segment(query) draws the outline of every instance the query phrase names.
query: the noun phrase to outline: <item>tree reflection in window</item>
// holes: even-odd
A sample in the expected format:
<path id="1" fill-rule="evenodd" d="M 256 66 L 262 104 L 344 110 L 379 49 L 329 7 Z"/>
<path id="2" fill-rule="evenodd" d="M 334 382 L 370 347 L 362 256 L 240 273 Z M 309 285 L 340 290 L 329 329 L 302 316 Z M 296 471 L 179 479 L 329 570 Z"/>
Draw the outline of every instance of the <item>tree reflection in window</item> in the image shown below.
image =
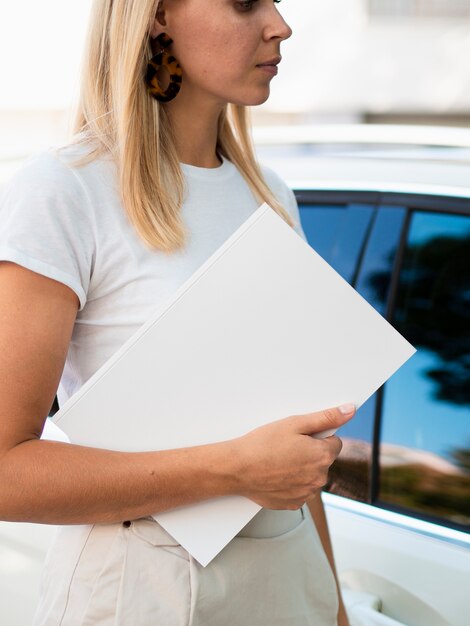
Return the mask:
<path id="1" fill-rule="evenodd" d="M 470 526 L 470 358 L 470 216 L 423 213 L 413 215 L 401 272 L 392 324 L 418 349 L 418 353 L 385 386 L 381 430 L 380 469 L 380 501 L 415 510 L 430 517 L 443 518 L 457 525 Z M 385 277 L 376 274 L 371 283 L 379 290 Z"/>

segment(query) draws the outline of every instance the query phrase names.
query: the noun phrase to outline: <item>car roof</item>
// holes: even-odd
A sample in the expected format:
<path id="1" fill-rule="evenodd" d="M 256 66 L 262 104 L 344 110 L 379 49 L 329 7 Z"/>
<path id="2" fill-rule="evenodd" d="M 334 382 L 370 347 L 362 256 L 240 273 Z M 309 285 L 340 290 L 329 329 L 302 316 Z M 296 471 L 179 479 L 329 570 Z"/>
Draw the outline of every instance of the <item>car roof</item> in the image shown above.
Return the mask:
<path id="1" fill-rule="evenodd" d="M 371 145 L 384 144 L 388 145 L 466 148 L 470 148 L 470 128 L 420 125 L 378 124 L 322 124 L 320 125 L 296 125 L 258 126 L 254 128 L 254 136 L 257 143 L 261 145 L 302 144 L 342 144 Z"/>
<path id="2" fill-rule="evenodd" d="M 254 135 L 258 156 L 261 162 L 279 173 L 293 188 L 303 189 L 393 192 L 463 197 L 470 198 L 470 129 L 459 129 L 389 126 L 385 127 L 355 126 L 344 125 L 331 127 L 293 127 L 290 133 L 283 127 L 256 129 Z"/>
<path id="3" fill-rule="evenodd" d="M 470 128 L 392 125 L 356 124 L 324 124 L 268 127 L 255 127 L 253 133 L 259 159 L 262 163 L 275 170 L 293 189 L 320 190 L 390 192 L 446 196 L 470 198 Z M 11 155 L 0 159 L 0 184 L 9 178 L 19 166 L 26 155 L 15 158 Z"/>

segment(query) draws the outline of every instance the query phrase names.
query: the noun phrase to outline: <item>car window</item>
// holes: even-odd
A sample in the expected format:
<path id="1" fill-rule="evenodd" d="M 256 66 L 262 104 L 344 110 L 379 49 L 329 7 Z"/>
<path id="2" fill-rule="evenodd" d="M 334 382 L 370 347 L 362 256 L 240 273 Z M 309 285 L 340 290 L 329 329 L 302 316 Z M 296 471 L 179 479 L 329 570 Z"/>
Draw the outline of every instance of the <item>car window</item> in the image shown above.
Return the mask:
<path id="1" fill-rule="evenodd" d="M 386 314 L 390 284 L 397 252 L 406 216 L 406 208 L 399 206 L 381 206 L 373 227 L 355 287 L 358 292 L 382 315 Z"/>
<path id="2" fill-rule="evenodd" d="M 406 215 L 406 208 L 398 206 L 381 206 L 370 226 L 370 232 L 365 249 L 356 272 L 356 278 L 353 284 L 358 292 L 383 315 L 386 311 L 397 250 L 399 246 Z M 330 473 L 329 492 L 371 503 L 373 498 L 372 471 L 373 446 L 377 403 L 377 394 L 374 394 L 358 411 L 355 418 L 339 429 L 338 434 L 343 442 L 343 449 Z"/>
<path id="3" fill-rule="evenodd" d="M 349 282 L 353 282 L 355 274 L 374 214 L 374 206 L 366 204 L 340 204 L 300 203 L 299 207 L 302 226 L 309 243 L 339 274 Z"/>
<path id="4" fill-rule="evenodd" d="M 455 526 L 470 529 L 470 216 L 417 211 L 412 214 L 397 289 L 392 323 L 419 351 L 384 385 L 379 460 L 380 466 L 379 501 L 395 508 L 416 512 L 419 516 L 426 517 Z M 378 274 L 374 283 L 379 284 L 387 278 Z"/>
<path id="5" fill-rule="evenodd" d="M 344 278 L 354 285 L 368 239 L 374 228 L 376 210 L 374 204 L 347 202 L 330 203 L 300 202 L 299 206 L 302 225 L 309 244 Z M 368 502 L 370 498 L 370 468 L 372 456 L 372 441 L 375 399 L 371 399 L 361 407 L 353 421 L 338 431 L 343 441 L 343 450 L 341 456 L 331 469 L 326 490 L 336 494 Z"/>

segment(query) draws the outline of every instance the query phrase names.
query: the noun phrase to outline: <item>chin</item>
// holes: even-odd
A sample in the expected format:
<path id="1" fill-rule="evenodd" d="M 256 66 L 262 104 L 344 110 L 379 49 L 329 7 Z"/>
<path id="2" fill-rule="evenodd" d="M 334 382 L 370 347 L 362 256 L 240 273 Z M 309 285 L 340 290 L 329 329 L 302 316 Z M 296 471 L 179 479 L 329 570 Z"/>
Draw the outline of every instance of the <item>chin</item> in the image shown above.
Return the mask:
<path id="1" fill-rule="evenodd" d="M 244 106 L 258 106 L 264 104 L 268 99 L 270 95 L 270 89 L 268 88 L 267 90 L 265 89 L 257 94 L 252 94 L 244 98 L 238 98 L 231 101 L 232 104 Z"/>
<path id="2" fill-rule="evenodd" d="M 269 98 L 270 93 L 268 92 L 265 96 L 256 100 L 251 103 L 251 106 L 256 106 L 264 104 Z"/>

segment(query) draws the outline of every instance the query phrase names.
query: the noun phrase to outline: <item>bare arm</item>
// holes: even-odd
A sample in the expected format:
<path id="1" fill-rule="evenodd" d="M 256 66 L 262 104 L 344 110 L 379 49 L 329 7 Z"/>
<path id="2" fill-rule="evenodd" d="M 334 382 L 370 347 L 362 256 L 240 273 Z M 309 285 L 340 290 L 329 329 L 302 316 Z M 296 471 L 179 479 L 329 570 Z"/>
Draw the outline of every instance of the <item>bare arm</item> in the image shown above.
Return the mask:
<path id="1" fill-rule="evenodd" d="M 321 541 L 325 552 L 336 580 L 338 590 L 339 598 L 338 626 L 349 626 L 349 622 L 344 604 L 342 598 L 341 591 L 334 559 L 333 550 L 323 503 L 321 496 L 321 492 L 317 492 L 312 498 L 308 500 L 308 505 L 317 529 Z"/>
<path id="2" fill-rule="evenodd" d="M 269 508 L 296 508 L 326 482 L 328 469 L 342 446 L 335 437 L 322 441 L 304 435 L 344 423 L 351 415 L 343 416 L 336 410 L 305 416 L 292 417 L 258 429 L 238 439 L 211 445 L 159 452 L 135 453 L 120 453 L 39 440 L 49 408 L 54 397 L 63 368 L 78 306 L 77 297 L 68 287 L 11 263 L 0 263 L 0 519 L 64 524 L 108 522 L 137 518 L 178 506 L 222 495 L 235 494 L 243 495 Z"/>

